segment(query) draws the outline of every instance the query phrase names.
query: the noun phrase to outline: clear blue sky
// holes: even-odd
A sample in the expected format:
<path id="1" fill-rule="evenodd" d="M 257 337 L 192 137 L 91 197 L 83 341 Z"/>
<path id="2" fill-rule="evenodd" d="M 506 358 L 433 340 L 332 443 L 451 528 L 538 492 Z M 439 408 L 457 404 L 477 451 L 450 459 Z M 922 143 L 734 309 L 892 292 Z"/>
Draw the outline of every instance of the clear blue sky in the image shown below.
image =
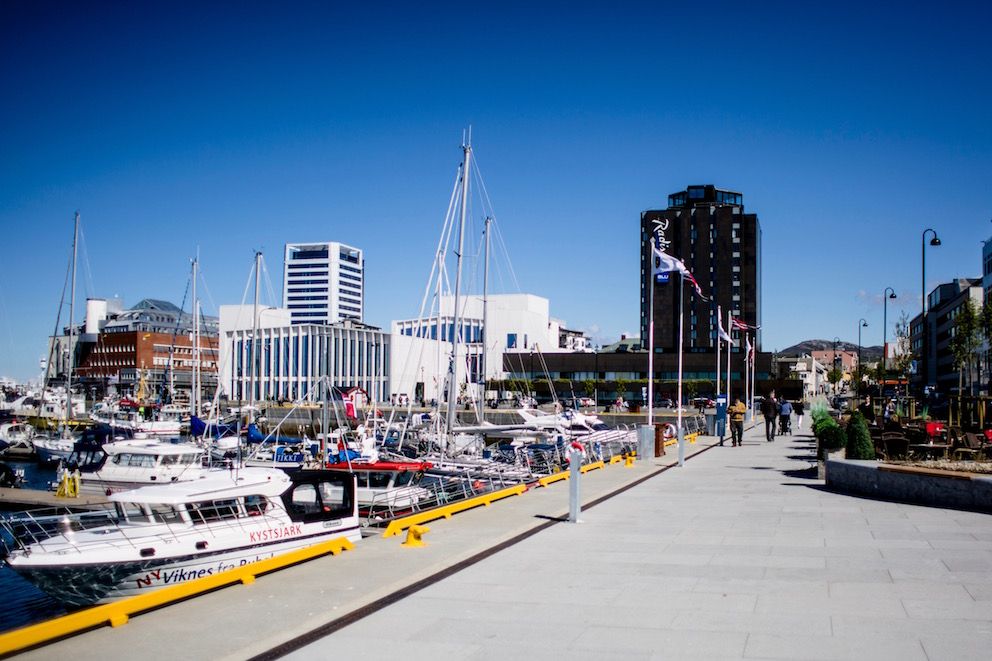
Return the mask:
<path id="1" fill-rule="evenodd" d="M 764 232 L 764 348 L 770 351 L 809 338 L 857 339 L 857 318 L 867 317 L 864 344 L 881 343 L 881 291 L 892 285 L 900 297 L 889 306 L 890 327 L 902 310 L 919 311 L 921 230 L 929 225 L 939 230 L 944 246 L 928 251 L 927 285 L 981 273 L 981 241 L 992 236 L 991 5 L 832 3 L 661 4 L 499 3 L 490 8 L 398 3 L 55 3 L 6 1 L 0 13 L 0 376 L 33 377 L 52 330 L 69 251 L 73 210 L 82 212 L 88 268 L 81 268 L 79 298 L 121 296 L 129 305 L 146 296 L 181 302 L 191 256 L 198 247 L 213 304 L 240 302 L 255 248 L 264 250 L 275 291 L 280 289 L 282 245 L 287 241 L 340 240 L 367 250 L 367 321 L 381 325 L 416 314 L 458 161 L 462 127 L 474 126 L 473 141 L 521 289 L 550 298 L 553 314 L 605 341 L 638 329 L 639 211 L 664 206 L 668 193 L 702 182 L 743 192 L 746 211 L 758 213 Z"/>

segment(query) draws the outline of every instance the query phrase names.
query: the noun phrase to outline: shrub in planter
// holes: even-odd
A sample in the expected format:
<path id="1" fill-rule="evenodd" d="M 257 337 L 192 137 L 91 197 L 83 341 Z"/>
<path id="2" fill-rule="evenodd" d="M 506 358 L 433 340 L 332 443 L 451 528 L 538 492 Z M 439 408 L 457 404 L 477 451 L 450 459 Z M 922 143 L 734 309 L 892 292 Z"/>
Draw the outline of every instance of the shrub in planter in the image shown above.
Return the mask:
<path id="1" fill-rule="evenodd" d="M 838 450 L 844 448 L 847 444 L 847 432 L 835 422 L 824 428 L 820 441 L 820 445 L 823 450 L 828 452 Z"/>
<path id="2" fill-rule="evenodd" d="M 876 457 L 874 446 L 867 425 L 863 416 L 860 412 L 854 412 L 851 416 L 850 420 L 847 426 L 847 435 L 846 457 L 849 459 L 875 459 Z"/>

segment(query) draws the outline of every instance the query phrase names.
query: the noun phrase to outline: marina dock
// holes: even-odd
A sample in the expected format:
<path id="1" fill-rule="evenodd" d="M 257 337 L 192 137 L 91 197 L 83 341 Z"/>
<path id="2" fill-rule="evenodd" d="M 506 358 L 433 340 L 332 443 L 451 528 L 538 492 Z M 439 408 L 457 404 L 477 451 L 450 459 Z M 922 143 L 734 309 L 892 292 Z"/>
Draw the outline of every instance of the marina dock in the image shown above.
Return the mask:
<path id="1" fill-rule="evenodd" d="M 117 628 L 104 627 L 22 654 L 23 659 L 48 659 L 68 655 L 80 660 L 118 658 L 172 659 L 179 643 L 188 659 L 353 658 L 503 658 L 525 654 L 532 658 L 650 658 L 888 658 L 897 659 L 984 658 L 992 639 L 988 624 L 992 617 L 992 520 L 987 515 L 863 499 L 825 491 L 816 476 L 810 437 L 780 437 L 767 444 L 761 426 L 746 433 L 744 447 L 716 446 L 709 436 L 688 447 L 686 467 L 674 469 L 674 454 L 592 471 L 583 476 L 581 524 L 567 524 L 568 482 L 558 483 L 428 524 L 424 548 L 402 547 L 402 537 L 364 539 L 344 554 L 314 560 L 140 616 Z"/>
<path id="2" fill-rule="evenodd" d="M 72 507 L 77 508 L 98 507 L 109 502 L 104 495 L 81 494 L 77 497 L 67 498 L 57 496 L 55 491 L 49 491 L 33 489 L 0 487 L 0 510 L 14 510 L 44 507 Z"/>

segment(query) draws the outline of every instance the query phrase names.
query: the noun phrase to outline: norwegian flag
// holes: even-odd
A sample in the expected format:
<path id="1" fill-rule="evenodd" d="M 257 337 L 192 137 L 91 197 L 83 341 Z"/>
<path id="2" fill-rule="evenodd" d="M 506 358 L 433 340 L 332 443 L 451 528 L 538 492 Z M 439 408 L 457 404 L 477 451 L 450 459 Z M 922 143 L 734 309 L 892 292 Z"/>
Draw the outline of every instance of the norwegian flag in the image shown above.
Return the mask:
<path id="1" fill-rule="evenodd" d="M 743 330 L 755 330 L 759 328 L 759 326 L 752 326 L 747 324 L 743 321 L 739 319 L 731 317 L 732 325 L 734 329 Z"/>

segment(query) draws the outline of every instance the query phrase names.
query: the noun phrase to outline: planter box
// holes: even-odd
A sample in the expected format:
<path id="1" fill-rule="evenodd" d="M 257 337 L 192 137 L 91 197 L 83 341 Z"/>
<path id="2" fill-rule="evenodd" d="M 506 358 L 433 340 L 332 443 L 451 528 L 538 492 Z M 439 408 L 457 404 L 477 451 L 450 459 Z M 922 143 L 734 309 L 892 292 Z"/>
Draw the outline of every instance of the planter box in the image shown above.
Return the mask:
<path id="1" fill-rule="evenodd" d="M 832 490 L 887 500 L 983 512 L 992 512 L 992 476 L 882 464 L 875 461 L 836 459 L 831 457 L 826 462 L 826 486 Z"/>

